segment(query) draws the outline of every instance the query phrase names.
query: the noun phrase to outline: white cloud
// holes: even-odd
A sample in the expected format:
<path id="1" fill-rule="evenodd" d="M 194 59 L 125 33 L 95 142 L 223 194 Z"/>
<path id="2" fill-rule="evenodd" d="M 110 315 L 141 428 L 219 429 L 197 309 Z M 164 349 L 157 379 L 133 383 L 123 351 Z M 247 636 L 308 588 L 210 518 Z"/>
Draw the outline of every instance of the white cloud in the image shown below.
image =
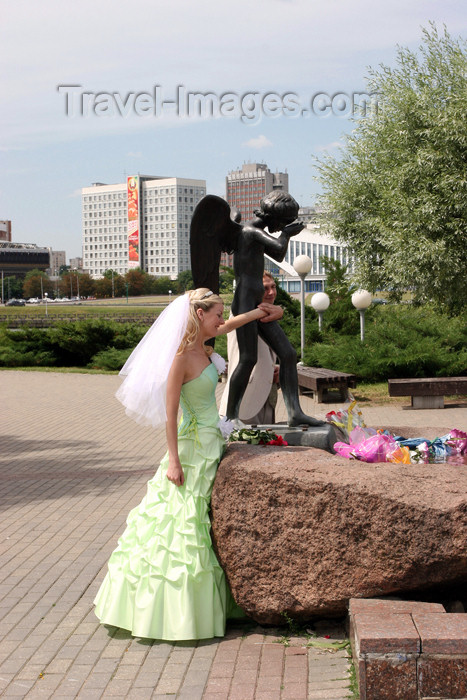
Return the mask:
<path id="1" fill-rule="evenodd" d="M 233 14 L 230 4 L 206 0 L 201 4 L 186 0 L 168 1 L 134 0 L 130 5 L 122 0 L 81 0 L 75 3 L 52 0 L 32 3 L 28 0 L 14 0 L 3 20 L 3 39 L 0 72 L 2 79 L 2 109 L 0 131 L 5 138 L 19 142 L 22 135 L 41 136 L 47 131 L 49 140 L 53 141 L 59 127 L 63 125 L 64 97 L 57 92 L 57 84 L 76 84 L 91 92 L 150 92 L 160 85 L 166 100 L 172 100 L 178 85 L 189 91 L 213 92 L 216 96 L 226 92 L 297 93 L 307 100 L 317 92 L 358 91 L 364 89 L 365 66 L 392 61 L 396 44 L 417 46 L 420 40 L 420 24 L 427 25 L 429 19 L 446 24 L 453 35 L 467 28 L 465 14 L 458 0 L 413 0 L 393 0 L 385 5 L 369 0 L 331 0 L 327 3 L 314 3 L 309 0 L 259 0 L 255 3 L 238 0 Z M 237 38 L 260 26 L 260 39 L 253 45 L 245 45 Z M 100 129 L 102 122 L 90 119 L 91 130 Z M 171 128 L 182 122 L 176 118 L 164 123 Z M 67 138 L 72 138 L 74 127 L 67 130 Z"/>
<path id="2" fill-rule="evenodd" d="M 343 144 L 341 141 L 336 141 L 323 145 L 319 145 L 315 147 L 315 151 L 321 152 L 333 150 L 340 148 L 342 148 Z"/>
<path id="3" fill-rule="evenodd" d="M 81 197 L 82 193 L 82 192 L 81 188 L 77 189 L 76 189 L 67 196 L 70 198 L 76 198 Z"/>
<path id="4" fill-rule="evenodd" d="M 252 138 L 246 142 L 242 143 L 242 146 L 258 149 L 268 147 L 273 145 L 271 141 L 265 136 L 262 134 L 257 137 Z"/>

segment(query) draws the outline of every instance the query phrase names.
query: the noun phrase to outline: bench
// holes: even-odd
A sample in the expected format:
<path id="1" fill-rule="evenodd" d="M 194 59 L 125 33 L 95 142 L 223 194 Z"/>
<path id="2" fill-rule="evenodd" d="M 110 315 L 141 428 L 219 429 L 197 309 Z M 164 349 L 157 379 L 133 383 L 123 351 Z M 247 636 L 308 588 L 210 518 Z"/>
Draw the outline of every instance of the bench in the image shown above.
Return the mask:
<path id="1" fill-rule="evenodd" d="M 340 400 L 345 401 L 348 397 L 348 389 L 356 387 L 356 377 L 355 375 L 322 368 L 307 367 L 298 365 L 297 369 L 299 389 L 301 394 L 311 394 L 315 402 L 319 403 L 323 402 L 324 394 L 331 390 L 337 390 L 340 394 Z"/>
<path id="2" fill-rule="evenodd" d="M 388 379 L 388 391 L 390 396 L 411 396 L 411 407 L 414 409 L 437 408 L 444 408 L 444 395 L 467 395 L 467 377 L 437 377 L 435 378 L 418 378 L 412 379 L 408 378 L 394 379 Z"/>

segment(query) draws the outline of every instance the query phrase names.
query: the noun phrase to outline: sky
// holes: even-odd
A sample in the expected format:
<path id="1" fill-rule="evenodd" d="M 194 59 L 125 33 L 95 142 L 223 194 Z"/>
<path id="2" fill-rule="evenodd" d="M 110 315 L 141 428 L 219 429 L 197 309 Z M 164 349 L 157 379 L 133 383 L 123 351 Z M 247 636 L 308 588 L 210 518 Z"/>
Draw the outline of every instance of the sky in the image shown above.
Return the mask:
<path id="1" fill-rule="evenodd" d="M 345 134 L 351 132 L 350 104 L 367 91 L 368 68 L 395 64 L 398 45 L 417 50 L 423 31 L 433 21 L 441 31 L 444 23 L 453 36 L 467 37 L 466 0 L 353 0 L 237 0 L 233 2 L 206 0 L 78 0 L 20 0 L 2 1 L 0 13 L 0 69 L 1 91 L 0 130 L 0 219 L 12 219 L 12 240 L 66 250 L 67 258 L 81 255 L 81 189 L 95 182 L 118 183 L 134 173 L 205 179 L 208 193 L 224 196 L 226 174 L 248 162 L 265 162 L 272 171 L 288 171 L 290 191 L 303 207 L 314 204 L 321 190 L 314 161 L 327 153 L 338 154 Z M 198 94 L 212 95 L 200 115 Z"/>

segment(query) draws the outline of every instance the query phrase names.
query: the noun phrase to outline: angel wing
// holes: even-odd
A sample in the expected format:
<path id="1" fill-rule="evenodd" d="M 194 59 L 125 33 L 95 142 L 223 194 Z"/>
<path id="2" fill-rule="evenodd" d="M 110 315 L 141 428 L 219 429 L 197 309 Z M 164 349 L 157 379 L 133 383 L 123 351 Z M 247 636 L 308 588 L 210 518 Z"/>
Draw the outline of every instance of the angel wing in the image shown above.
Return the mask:
<path id="1" fill-rule="evenodd" d="M 230 206 L 226 201 L 215 195 L 207 195 L 199 201 L 195 208 L 191 222 L 190 231 L 191 266 L 194 285 L 195 288 L 206 287 L 217 293 L 219 292 L 219 268 L 221 252 L 234 252 L 236 245 L 236 241 L 242 230 L 241 225 L 236 221 L 232 220 Z M 239 217 L 236 210 L 234 216 Z"/>

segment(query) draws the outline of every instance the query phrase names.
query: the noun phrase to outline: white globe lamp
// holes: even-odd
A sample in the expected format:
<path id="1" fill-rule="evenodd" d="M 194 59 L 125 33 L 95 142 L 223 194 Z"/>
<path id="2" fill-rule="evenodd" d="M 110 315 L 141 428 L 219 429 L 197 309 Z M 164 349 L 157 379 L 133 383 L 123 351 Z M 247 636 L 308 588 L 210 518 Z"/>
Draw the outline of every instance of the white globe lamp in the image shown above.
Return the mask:
<path id="1" fill-rule="evenodd" d="M 360 317 L 360 333 L 361 341 L 364 342 L 365 322 L 364 315 L 367 308 L 371 305 L 372 301 L 372 297 L 371 293 L 365 290 L 358 290 L 352 294 L 351 301 L 355 308 L 359 311 Z"/>
<path id="2" fill-rule="evenodd" d="M 330 299 L 328 295 L 324 292 L 317 292 L 312 296 L 311 301 L 311 305 L 315 310 L 318 314 L 319 328 L 320 332 L 322 328 L 322 320 L 324 312 L 329 307 L 330 303 Z"/>

